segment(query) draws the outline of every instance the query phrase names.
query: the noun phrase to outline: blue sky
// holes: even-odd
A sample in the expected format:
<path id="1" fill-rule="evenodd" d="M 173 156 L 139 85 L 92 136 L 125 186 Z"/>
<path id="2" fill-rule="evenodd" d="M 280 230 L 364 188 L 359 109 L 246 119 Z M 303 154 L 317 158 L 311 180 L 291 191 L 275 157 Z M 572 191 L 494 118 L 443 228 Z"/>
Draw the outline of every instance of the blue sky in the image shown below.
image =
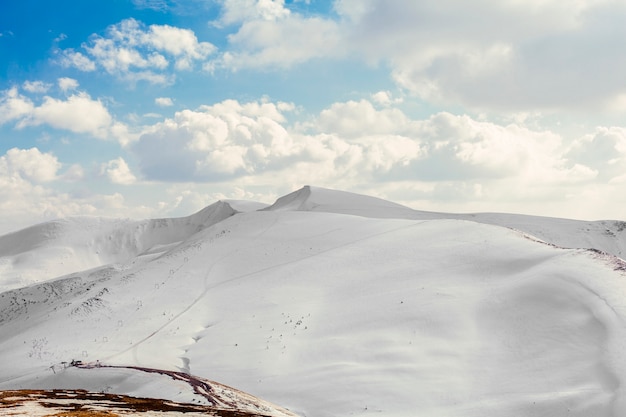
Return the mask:
<path id="1" fill-rule="evenodd" d="M 625 3 L 611 0 L 464 1 L 454 0 L 298 0 L 67 0 L 52 2 L 7 0 L 0 8 L 0 185 L 2 189 L 0 233 L 61 216 L 88 215 L 141 218 L 187 215 L 219 199 L 248 199 L 268 202 L 306 184 L 370 194 L 425 210 L 461 212 L 500 211 L 586 219 L 622 219 L 626 200 L 626 54 Z"/>

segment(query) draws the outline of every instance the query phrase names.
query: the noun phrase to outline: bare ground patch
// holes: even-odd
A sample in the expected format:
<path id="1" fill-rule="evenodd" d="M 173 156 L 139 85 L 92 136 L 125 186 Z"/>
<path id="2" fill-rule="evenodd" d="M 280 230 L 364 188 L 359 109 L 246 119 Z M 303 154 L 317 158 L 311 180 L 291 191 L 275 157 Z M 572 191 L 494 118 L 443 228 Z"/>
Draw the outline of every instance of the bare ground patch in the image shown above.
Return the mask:
<path id="1" fill-rule="evenodd" d="M 255 417 L 263 417 L 264 415 L 235 410 L 226 410 L 211 406 L 180 403 L 161 399 L 132 397 L 118 394 L 88 392 L 84 390 L 15 390 L 13 391 L 0 391 L 0 416 L 30 416 L 53 417 L 114 417 L 138 415 L 152 415 L 156 412 L 163 416 L 188 416 Z"/>

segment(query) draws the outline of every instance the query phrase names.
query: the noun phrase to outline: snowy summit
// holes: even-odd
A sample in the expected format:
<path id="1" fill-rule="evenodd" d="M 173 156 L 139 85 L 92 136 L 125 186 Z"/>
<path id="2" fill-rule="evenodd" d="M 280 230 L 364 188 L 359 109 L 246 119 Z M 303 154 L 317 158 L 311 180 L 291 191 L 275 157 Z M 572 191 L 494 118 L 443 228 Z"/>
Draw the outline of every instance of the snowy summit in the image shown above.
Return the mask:
<path id="1" fill-rule="evenodd" d="M 0 237 L 0 390 L 66 390 L 75 396 L 86 396 L 85 392 L 158 399 L 177 404 L 244 412 L 249 415 L 326 417 L 355 415 L 492 417 L 511 416 L 621 416 L 626 410 L 626 362 L 623 358 L 623 342 L 626 338 L 626 262 L 626 221 L 591 222 L 504 214 L 450 214 L 418 211 L 385 200 L 339 191 L 306 186 L 267 205 L 252 202 L 223 200 L 187 217 L 138 221 L 79 217 L 42 223 Z M 4 401 L 0 414 L 13 406 Z"/>

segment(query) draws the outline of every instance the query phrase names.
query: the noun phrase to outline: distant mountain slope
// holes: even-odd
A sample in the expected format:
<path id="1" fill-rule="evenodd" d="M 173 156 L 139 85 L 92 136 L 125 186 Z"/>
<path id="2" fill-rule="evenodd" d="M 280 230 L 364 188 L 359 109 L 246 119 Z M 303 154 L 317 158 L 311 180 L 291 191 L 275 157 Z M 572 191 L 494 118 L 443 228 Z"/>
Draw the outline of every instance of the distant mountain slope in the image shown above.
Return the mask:
<path id="1" fill-rule="evenodd" d="M 512 228 L 532 235 L 548 243 L 567 248 L 594 248 L 622 258 L 626 257 L 626 221 L 615 220 L 595 221 L 584 221 L 504 213 L 484 213 L 466 214 L 429 212 L 417 210 L 373 197 L 316 187 L 305 186 L 300 190 L 280 198 L 276 203 L 264 210 L 289 210 L 312 211 L 348 214 L 374 218 L 390 218 L 424 220 L 443 219 L 459 219 Z"/>
<path id="2" fill-rule="evenodd" d="M 143 220 L 139 221 L 116 219 L 77 217 L 43 223 L 0 237 L 0 291 L 17 288 L 74 272 L 125 261 L 139 255 L 145 258 L 163 253 L 171 246 L 182 242 L 201 229 L 216 223 L 238 212 L 263 211 L 311 211 L 355 215 L 373 218 L 390 218 L 419 220 L 436 219 L 460 219 L 507 227 L 527 233 L 548 243 L 567 248 L 593 248 L 622 258 L 626 257 L 626 221 L 583 221 L 512 214 L 496 213 L 457 214 L 419 211 L 378 198 L 340 191 L 308 186 L 280 198 L 271 206 L 262 203 L 234 200 L 217 202 L 194 214 L 183 218 Z"/>
<path id="3" fill-rule="evenodd" d="M 555 245 L 567 248 L 588 248 L 597 249 L 621 258 L 626 258 L 626 222 L 619 220 L 585 221 L 499 213 L 477 213 L 479 214 L 459 215 L 453 217 L 476 221 L 483 223 L 507 227 L 522 231 Z"/>
<path id="4" fill-rule="evenodd" d="M 308 186 L 304 186 L 303 188 L 280 198 L 272 205 L 262 210 L 271 211 L 312 211 L 356 215 L 375 218 L 413 218 L 417 212 L 405 206 L 374 197 L 334 190 Z"/>
<path id="5" fill-rule="evenodd" d="M 137 257 L 146 257 L 155 256 L 180 243 L 199 231 L 232 215 L 236 212 L 227 202 L 217 202 L 194 214 L 183 218 L 145 220 L 139 221 L 116 219 L 77 217 L 53 221 L 37 225 L 0 237 L 0 291 L 23 286 L 74 272 L 125 261 Z"/>
<path id="6" fill-rule="evenodd" d="M 583 244 L 585 228 L 572 230 L 569 220 L 561 224 L 552 219 L 497 215 L 467 215 L 472 221 L 441 214 L 423 213 L 378 199 L 306 186 L 263 210 L 239 212 L 222 203 L 192 220 L 162 220 L 164 227 L 135 234 L 136 223 L 117 223 L 118 236 L 140 236 L 139 244 L 123 246 L 127 239 L 115 237 L 106 254 L 126 253 L 127 258 L 112 256 L 115 262 L 0 293 L 0 389 L 77 388 L 185 402 L 199 401 L 196 395 L 169 378 L 140 375 L 123 367 L 155 368 L 197 375 L 241 389 L 305 416 L 325 417 L 354 415 L 498 417 L 502 416 L 619 417 L 626 408 L 626 362 L 622 350 L 626 334 L 626 263 L 600 250 L 566 249 L 542 243 L 524 233 L 485 222 L 517 221 L 518 225 Z M 123 368 L 66 368 L 72 360 Z M 19 252 L 35 249 L 35 238 Z M 7 248 L 17 235 L 3 237 Z M 616 228 L 614 242 L 623 239 Z M 46 251 L 38 254 L 46 265 Z"/>

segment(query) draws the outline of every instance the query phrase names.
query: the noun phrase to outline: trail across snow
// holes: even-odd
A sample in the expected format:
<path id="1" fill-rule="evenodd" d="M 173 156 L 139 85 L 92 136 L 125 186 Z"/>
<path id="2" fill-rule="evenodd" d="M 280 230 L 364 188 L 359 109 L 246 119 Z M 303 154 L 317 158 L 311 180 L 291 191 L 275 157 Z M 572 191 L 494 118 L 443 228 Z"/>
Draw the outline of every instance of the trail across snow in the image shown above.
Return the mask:
<path id="1" fill-rule="evenodd" d="M 99 360 L 95 363 L 85 363 L 81 361 L 71 365 L 77 369 L 89 371 L 88 377 L 92 374 L 109 370 L 128 372 L 137 372 L 167 377 L 176 382 L 180 382 L 192 390 L 195 397 L 191 402 L 203 403 L 202 398 L 210 406 L 223 410 L 235 410 L 247 413 L 254 413 L 259 415 L 279 417 L 290 417 L 295 415 L 290 412 L 277 407 L 236 389 L 224 385 L 214 381 L 210 381 L 184 372 L 134 366 L 121 366 L 102 364 Z"/>
<path id="2" fill-rule="evenodd" d="M 5 364 L 0 372 L 0 389 L 37 388 L 81 388 L 191 402 L 201 400 L 184 380 L 137 374 L 140 369 L 163 369 L 171 376 L 197 375 L 254 394 L 303 416 L 321 417 L 378 414 L 389 416 L 621 416 L 626 408 L 626 363 L 621 354 L 626 334 L 626 293 L 624 263 L 617 255 L 626 245 L 620 221 L 586 222 L 508 215 L 450 215 L 420 212 L 379 199 L 310 186 L 279 199 L 273 206 L 223 201 L 187 218 L 140 223 L 109 223 L 86 234 L 69 226 L 56 238 L 39 242 L 30 231 L 29 245 L 10 245 L 10 241 L 26 231 L 0 237 L 7 267 L 7 290 L 0 294 L 0 356 Z M 15 260 L 23 253 L 38 259 L 36 265 L 52 265 L 48 249 L 63 246 L 77 253 L 92 250 L 90 235 L 105 238 L 112 229 L 118 242 L 135 242 L 126 257 L 112 244 L 99 258 L 113 260 L 55 278 L 34 279 L 32 285 L 15 287 L 15 276 L 27 268 Z M 66 369 L 59 364 L 73 360 L 107 363 L 111 368 Z"/>

